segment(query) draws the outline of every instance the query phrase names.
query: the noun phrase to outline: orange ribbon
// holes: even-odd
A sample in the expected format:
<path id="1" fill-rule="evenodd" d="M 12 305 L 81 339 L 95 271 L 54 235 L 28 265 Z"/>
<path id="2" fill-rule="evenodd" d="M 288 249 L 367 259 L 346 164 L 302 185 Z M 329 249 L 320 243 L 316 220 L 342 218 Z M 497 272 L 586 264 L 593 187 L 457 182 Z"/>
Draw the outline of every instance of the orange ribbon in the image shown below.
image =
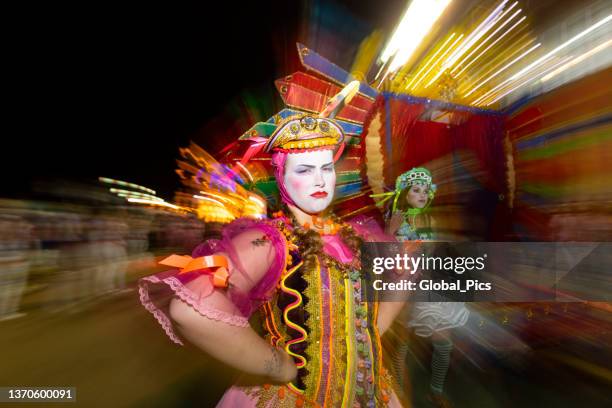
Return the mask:
<path id="1" fill-rule="evenodd" d="M 212 282 L 215 287 L 226 288 L 228 285 L 229 273 L 228 269 L 229 265 L 226 257 L 219 255 L 212 255 L 195 258 L 187 255 L 178 255 L 174 254 L 157 263 L 167 266 L 175 267 L 180 269 L 180 274 L 190 272 L 196 270 L 201 270 L 205 274 L 210 274 L 212 277 Z"/>

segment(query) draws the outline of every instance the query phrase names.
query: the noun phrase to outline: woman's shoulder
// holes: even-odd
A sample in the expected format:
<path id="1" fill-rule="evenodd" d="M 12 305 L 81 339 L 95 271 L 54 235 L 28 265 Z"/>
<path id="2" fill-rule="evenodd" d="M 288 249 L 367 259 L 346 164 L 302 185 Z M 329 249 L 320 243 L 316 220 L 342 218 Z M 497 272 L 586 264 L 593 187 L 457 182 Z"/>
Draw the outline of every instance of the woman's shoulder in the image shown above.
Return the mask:
<path id="1" fill-rule="evenodd" d="M 267 220 L 239 219 L 227 225 L 222 229 L 220 238 L 207 240 L 196 247 L 191 256 L 183 255 L 174 255 L 174 269 L 139 279 L 139 292 L 142 303 L 155 317 L 174 341 L 181 344 L 180 340 L 173 331 L 170 317 L 181 320 L 182 312 L 189 311 L 186 306 L 192 307 L 198 314 L 207 318 L 221 321 L 237 326 L 248 325 L 248 317 L 275 289 L 285 267 L 286 257 L 286 240 L 278 227 Z M 223 267 L 227 271 L 220 271 Z"/>

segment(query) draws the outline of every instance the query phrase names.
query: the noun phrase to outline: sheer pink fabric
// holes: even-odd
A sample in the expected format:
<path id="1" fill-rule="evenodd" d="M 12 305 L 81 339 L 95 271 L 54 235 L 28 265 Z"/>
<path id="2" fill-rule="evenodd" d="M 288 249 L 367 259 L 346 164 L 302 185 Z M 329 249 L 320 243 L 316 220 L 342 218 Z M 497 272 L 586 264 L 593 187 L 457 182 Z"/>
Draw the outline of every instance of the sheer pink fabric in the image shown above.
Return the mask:
<path id="1" fill-rule="evenodd" d="M 323 249 L 327 254 L 340 261 L 344 263 L 350 263 L 354 258 L 353 254 L 346 244 L 345 245 L 338 234 L 333 235 L 324 235 L 321 237 L 324 244 Z"/>
<path id="2" fill-rule="evenodd" d="M 206 241 L 194 249 L 193 258 L 218 253 L 226 253 L 230 260 L 230 288 L 221 292 L 232 302 L 217 302 L 209 296 L 216 290 L 212 284 L 212 278 L 197 271 L 180 274 L 176 269 L 145 277 L 139 280 L 139 292 L 141 302 L 148 311 L 152 313 L 172 341 L 183 346 L 183 343 L 174 330 L 168 311 L 170 301 L 175 296 L 191 306 L 200 314 L 214 320 L 221 321 L 234 326 L 245 327 L 249 325 L 248 319 L 252 313 L 262 302 L 266 301 L 279 280 L 286 261 L 285 239 L 276 228 L 265 222 L 247 219 L 239 219 L 230 224 L 224 229 L 222 239 Z M 247 273 L 241 263 L 236 245 L 248 246 L 249 261 L 265 270 L 263 275 L 254 278 Z M 257 237 L 258 242 L 254 243 L 250 241 L 252 237 Z"/>
<path id="3" fill-rule="evenodd" d="M 368 216 L 360 215 L 349 220 L 348 222 L 353 228 L 356 234 L 360 236 L 365 242 L 396 242 L 397 240 L 394 236 L 386 234 L 384 231 L 375 219 Z"/>

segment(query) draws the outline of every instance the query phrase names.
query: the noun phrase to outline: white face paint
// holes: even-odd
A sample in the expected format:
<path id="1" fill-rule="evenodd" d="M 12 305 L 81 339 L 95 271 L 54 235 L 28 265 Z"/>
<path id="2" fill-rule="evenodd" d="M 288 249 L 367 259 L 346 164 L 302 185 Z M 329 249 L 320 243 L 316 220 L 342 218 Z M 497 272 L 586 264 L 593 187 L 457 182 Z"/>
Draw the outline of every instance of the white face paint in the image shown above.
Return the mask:
<path id="1" fill-rule="evenodd" d="M 336 178 L 332 150 L 318 150 L 308 152 L 288 154 L 285 165 L 284 181 L 287 192 L 296 205 L 303 211 L 310 214 L 316 214 L 321 212 L 327 208 L 332 201 L 334 193 Z"/>

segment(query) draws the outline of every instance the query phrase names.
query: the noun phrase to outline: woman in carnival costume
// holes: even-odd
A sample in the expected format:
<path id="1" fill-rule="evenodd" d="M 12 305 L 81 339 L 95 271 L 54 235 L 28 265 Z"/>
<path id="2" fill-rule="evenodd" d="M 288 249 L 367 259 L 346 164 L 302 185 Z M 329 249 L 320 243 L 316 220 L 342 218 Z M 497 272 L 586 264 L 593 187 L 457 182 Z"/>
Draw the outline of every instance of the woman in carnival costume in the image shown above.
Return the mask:
<path id="1" fill-rule="evenodd" d="M 208 241 L 196 247 L 191 257 L 174 255 L 161 262 L 179 268 L 143 278 L 140 283 L 141 302 L 157 319 L 171 339 L 179 345 L 186 340 L 217 359 L 248 375 L 255 376 L 261 385 L 234 386 L 225 393 L 218 406 L 223 407 L 360 407 L 401 406 L 391 387 L 390 377 L 382 366 L 381 334 L 391 325 L 402 304 L 367 302 L 361 282 L 360 245 L 363 236 L 372 236 L 373 232 L 363 230 L 364 224 L 350 225 L 339 220 L 328 210 L 333 198 L 336 179 L 334 164 L 342 151 L 344 133 L 333 117 L 358 89 L 359 83 L 350 83 L 318 116 L 306 114 L 289 117 L 279 123 L 274 133 L 260 147 L 270 153 L 283 207 L 268 220 L 239 219 L 224 227 L 222 239 Z M 249 319 L 255 311 L 262 313 L 266 333 L 263 338 L 250 326 Z M 174 296 L 166 305 L 154 287 Z"/>
<path id="2" fill-rule="evenodd" d="M 451 329 L 465 325 L 469 316 L 469 312 L 463 302 L 448 302 L 440 297 L 440 301 L 414 302 L 408 318 L 402 320 L 407 327 L 414 329 L 416 335 L 431 338 L 433 349 L 431 365 L 432 374 L 430 382 L 430 399 L 438 406 L 449 407 L 450 403 L 443 395 L 444 384 L 449 367 L 453 344 L 451 336 Z M 426 212 L 435 197 L 436 186 L 432 181 L 432 176 L 428 169 L 419 166 L 401 174 L 397 179 L 394 191 L 373 196 L 383 198 L 379 205 L 392 198 L 386 215 L 388 228 L 388 233 L 393 234 L 399 241 L 434 240 L 433 227 L 433 218 Z M 404 366 L 408 350 L 407 338 L 397 349 L 393 359 L 394 373 L 399 383 L 403 383 Z M 430 299 L 438 295 L 431 294 Z"/>

